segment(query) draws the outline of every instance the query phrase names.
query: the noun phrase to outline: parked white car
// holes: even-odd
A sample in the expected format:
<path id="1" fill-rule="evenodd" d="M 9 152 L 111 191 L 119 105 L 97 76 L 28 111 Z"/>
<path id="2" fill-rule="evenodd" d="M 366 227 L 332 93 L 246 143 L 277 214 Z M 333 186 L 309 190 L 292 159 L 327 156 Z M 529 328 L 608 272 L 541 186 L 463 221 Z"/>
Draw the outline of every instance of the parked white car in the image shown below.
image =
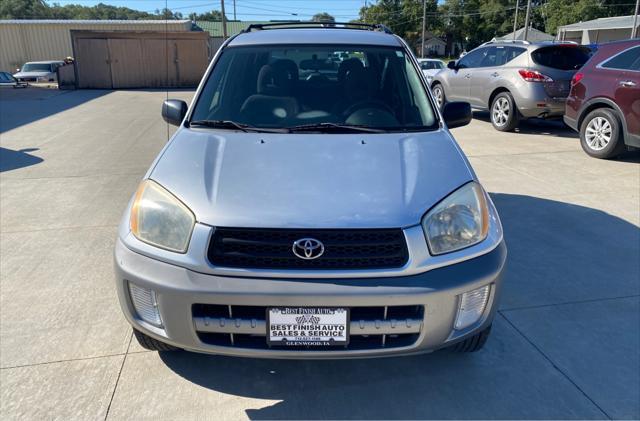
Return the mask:
<path id="1" fill-rule="evenodd" d="M 36 62 L 28 62 L 23 65 L 21 69 L 17 69 L 17 73 L 13 75 L 18 81 L 25 82 L 53 82 L 57 81 L 57 68 L 63 65 L 64 61 L 40 61 Z"/>
<path id="2" fill-rule="evenodd" d="M 441 60 L 437 59 L 418 59 L 420 66 L 422 71 L 426 77 L 430 85 L 434 75 L 438 72 L 446 67 L 445 63 Z"/>

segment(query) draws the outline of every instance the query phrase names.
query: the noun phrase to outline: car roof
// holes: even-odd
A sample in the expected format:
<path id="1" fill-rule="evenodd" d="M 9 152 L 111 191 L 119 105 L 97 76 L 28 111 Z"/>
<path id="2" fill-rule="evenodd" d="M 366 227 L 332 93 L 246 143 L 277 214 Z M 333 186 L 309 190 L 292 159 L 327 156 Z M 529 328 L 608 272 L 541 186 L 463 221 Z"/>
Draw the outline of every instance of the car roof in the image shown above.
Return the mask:
<path id="1" fill-rule="evenodd" d="M 231 40 L 228 46 L 242 46 L 282 44 L 335 44 L 380 46 L 399 47 L 403 45 L 396 36 L 385 32 L 359 29 L 327 28 L 288 28 L 284 29 L 269 29 L 252 31 L 239 34 Z"/>
<path id="2" fill-rule="evenodd" d="M 48 64 L 57 63 L 61 63 L 64 61 L 60 60 L 50 60 L 48 61 L 31 61 L 24 63 L 27 64 Z"/>

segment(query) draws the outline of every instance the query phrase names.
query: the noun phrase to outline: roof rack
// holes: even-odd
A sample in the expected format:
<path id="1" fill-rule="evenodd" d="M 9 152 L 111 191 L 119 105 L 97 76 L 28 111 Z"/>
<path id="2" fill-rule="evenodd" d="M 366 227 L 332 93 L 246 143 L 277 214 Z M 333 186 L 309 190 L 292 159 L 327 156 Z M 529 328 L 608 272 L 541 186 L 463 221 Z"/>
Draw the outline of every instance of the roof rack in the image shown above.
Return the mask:
<path id="1" fill-rule="evenodd" d="M 529 45 L 530 43 L 529 41 L 521 40 L 500 40 L 493 38 L 495 39 L 493 39 L 482 44 L 480 45 L 482 46 L 490 44 L 499 43 L 507 43 L 520 44 Z"/>
<path id="2" fill-rule="evenodd" d="M 382 24 L 371 24 L 355 22 L 326 22 L 304 21 L 291 21 L 289 22 L 255 23 L 250 25 L 241 32 L 246 33 L 256 30 L 275 29 L 301 29 L 316 28 L 339 29 L 353 29 L 379 31 L 384 33 L 393 34 L 393 32 L 386 26 Z"/>

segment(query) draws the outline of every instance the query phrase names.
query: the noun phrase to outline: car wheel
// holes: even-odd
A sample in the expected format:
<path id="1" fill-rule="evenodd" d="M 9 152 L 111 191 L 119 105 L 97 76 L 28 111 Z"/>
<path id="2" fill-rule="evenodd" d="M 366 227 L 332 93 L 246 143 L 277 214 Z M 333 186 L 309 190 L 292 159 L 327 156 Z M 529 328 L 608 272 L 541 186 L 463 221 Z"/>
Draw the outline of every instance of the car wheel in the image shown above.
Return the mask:
<path id="1" fill-rule="evenodd" d="M 596 158 L 606 159 L 615 157 L 624 151 L 624 143 L 621 138 L 621 126 L 620 121 L 616 114 L 611 109 L 601 108 L 590 112 L 583 121 L 580 128 L 580 139 L 583 150 L 589 155 Z"/>
<path id="2" fill-rule="evenodd" d="M 493 126 L 496 130 L 503 131 L 511 131 L 517 127 L 519 122 L 518 113 L 513 96 L 508 92 L 500 92 L 493 100 L 491 105 L 490 118 Z"/>
<path id="3" fill-rule="evenodd" d="M 148 350 L 155 351 L 174 351 L 180 349 L 173 346 L 162 342 L 155 339 L 145 334 L 134 329 L 133 331 L 137 341 L 144 348 Z"/>
<path id="4" fill-rule="evenodd" d="M 443 87 L 440 83 L 436 83 L 432 88 L 432 92 L 437 104 L 441 109 L 446 102 L 446 99 Z"/>
<path id="5" fill-rule="evenodd" d="M 491 331 L 491 325 L 480 332 L 462 341 L 455 344 L 450 348 L 453 352 L 464 353 L 469 353 L 478 351 L 483 348 L 488 338 Z"/>

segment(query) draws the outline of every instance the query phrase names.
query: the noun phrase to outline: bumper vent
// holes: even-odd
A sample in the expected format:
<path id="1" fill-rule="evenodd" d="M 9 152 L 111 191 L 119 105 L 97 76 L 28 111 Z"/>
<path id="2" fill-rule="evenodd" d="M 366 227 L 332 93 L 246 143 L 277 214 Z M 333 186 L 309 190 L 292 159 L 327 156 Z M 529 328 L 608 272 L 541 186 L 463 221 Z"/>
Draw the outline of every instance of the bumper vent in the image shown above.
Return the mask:
<path id="1" fill-rule="evenodd" d="M 364 269 L 395 268 L 404 266 L 409 258 L 404 234 L 401 229 L 260 229 L 234 228 L 217 228 L 213 234 L 208 253 L 209 261 L 216 266 L 238 268 L 275 269 Z M 303 238 L 313 238 L 323 243 L 324 253 L 316 259 L 308 260 L 297 257 L 293 252 L 293 243 Z"/>
<path id="2" fill-rule="evenodd" d="M 346 347 L 331 349 L 320 347 L 296 347 L 296 351 L 324 350 L 322 351 L 343 350 L 385 349 L 409 346 L 416 342 L 421 331 L 424 312 L 424 307 L 420 305 L 407 305 L 402 306 L 350 307 L 350 341 Z M 284 346 L 268 346 L 266 339 L 266 315 L 267 307 L 261 306 L 216 305 L 208 304 L 194 304 L 192 310 L 194 325 L 199 339 L 204 343 L 211 345 L 253 349 L 292 350 Z"/>

